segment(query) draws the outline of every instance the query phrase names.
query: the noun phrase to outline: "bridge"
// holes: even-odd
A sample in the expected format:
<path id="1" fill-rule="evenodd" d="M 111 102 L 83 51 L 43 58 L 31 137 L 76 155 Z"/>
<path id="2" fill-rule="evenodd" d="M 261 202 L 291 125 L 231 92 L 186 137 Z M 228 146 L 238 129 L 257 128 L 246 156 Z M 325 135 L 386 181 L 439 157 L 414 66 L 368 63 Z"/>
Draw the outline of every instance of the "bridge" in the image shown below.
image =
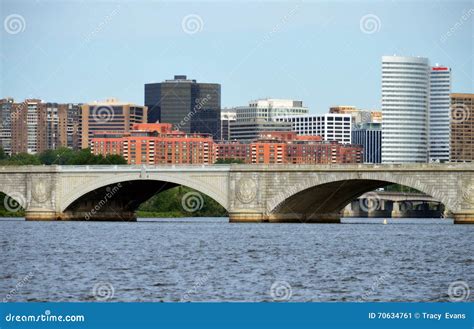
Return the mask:
<path id="1" fill-rule="evenodd" d="M 436 218 L 445 217 L 444 208 L 441 202 L 434 198 L 423 193 L 403 192 L 393 192 L 376 190 L 364 194 L 352 201 L 343 209 L 343 217 L 373 217 L 377 218 L 384 217 L 390 217 L 395 218 L 399 217 L 412 218 Z"/>
<path id="2" fill-rule="evenodd" d="M 452 164 L 355 165 L 244 165 L 240 164 L 204 166 L 196 165 L 140 166 L 12 166 L 0 167 L 0 191 L 17 201 L 25 210 L 27 220 L 136 220 L 135 212 L 139 205 L 158 192 L 179 185 L 187 186 L 214 199 L 228 211 L 230 222 L 297 222 L 338 223 L 345 205 L 365 193 L 395 183 L 414 188 L 443 203 L 455 223 L 474 223 L 474 166 L 470 164 Z"/>

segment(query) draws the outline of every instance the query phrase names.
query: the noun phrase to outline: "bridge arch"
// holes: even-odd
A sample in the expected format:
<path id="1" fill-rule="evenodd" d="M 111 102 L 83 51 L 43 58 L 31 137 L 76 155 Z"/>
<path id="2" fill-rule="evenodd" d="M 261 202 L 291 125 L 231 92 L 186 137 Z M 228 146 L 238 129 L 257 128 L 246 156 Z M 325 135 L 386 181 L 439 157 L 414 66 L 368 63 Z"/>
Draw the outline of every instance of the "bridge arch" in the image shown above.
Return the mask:
<path id="1" fill-rule="evenodd" d="M 228 210 L 228 201 L 226 197 L 223 193 L 219 193 L 214 187 L 192 179 L 186 178 L 185 175 L 170 175 L 165 173 L 145 178 L 137 177 L 137 175 L 115 175 L 93 180 L 76 188 L 66 195 L 60 205 L 60 212 L 66 214 L 66 219 L 68 211 L 77 214 L 83 214 L 86 209 L 90 209 L 98 204 L 106 210 L 106 204 L 113 208 L 120 209 L 126 213 L 129 212 L 129 216 L 134 216 L 134 212 L 138 207 L 142 203 L 157 193 L 178 186 L 183 186 L 191 188 L 213 199 L 225 209 Z"/>
<path id="2" fill-rule="evenodd" d="M 449 197 L 438 190 L 413 178 L 405 177 L 395 177 L 391 175 L 380 174 L 376 176 L 370 173 L 370 177 L 366 177 L 362 174 L 357 177 L 341 177 L 337 178 L 333 177 L 319 177 L 316 179 L 311 179 L 284 190 L 268 201 L 267 210 L 269 214 L 304 214 L 307 216 L 322 214 L 330 214 L 337 213 L 343 209 L 349 202 L 366 193 L 391 184 L 398 184 L 416 189 L 438 200 L 445 205 L 447 210 L 455 210 L 456 204 Z"/>

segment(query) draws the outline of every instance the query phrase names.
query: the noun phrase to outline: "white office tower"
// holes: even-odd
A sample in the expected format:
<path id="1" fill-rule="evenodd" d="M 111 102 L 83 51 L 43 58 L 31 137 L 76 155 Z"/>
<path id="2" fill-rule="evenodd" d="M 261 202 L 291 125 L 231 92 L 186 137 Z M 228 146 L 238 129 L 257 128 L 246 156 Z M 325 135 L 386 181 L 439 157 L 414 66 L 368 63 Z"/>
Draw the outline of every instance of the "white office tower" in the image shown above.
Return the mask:
<path id="1" fill-rule="evenodd" d="M 451 82 L 451 68 L 436 65 L 430 69 L 430 93 L 429 116 L 429 162 L 448 162 L 450 157 L 450 104 Z"/>
<path id="2" fill-rule="evenodd" d="M 382 61 L 382 163 L 389 163 L 428 162 L 428 138 L 429 84 L 430 70 L 428 58 L 417 57 L 383 56 Z"/>
<path id="3" fill-rule="evenodd" d="M 328 113 L 330 114 L 316 115 L 290 116 L 275 117 L 274 120 L 278 122 L 288 122 L 292 124 L 292 130 L 296 132 L 299 135 L 305 135 L 320 136 L 325 141 L 337 141 L 343 144 L 352 144 L 352 135 L 351 114 L 338 114 Z"/>
<path id="4" fill-rule="evenodd" d="M 248 122 L 261 120 L 268 121 L 273 121 L 274 117 L 282 117 L 308 114 L 309 111 L 307 107 L 303 106 L 303 102 L 298 100 L 282 99 L 274 99 L 269 98 L 265 99 L 261 99 L 250 101 L 248 106 L 241 106 L 235 108 L 237 122 Z"/>

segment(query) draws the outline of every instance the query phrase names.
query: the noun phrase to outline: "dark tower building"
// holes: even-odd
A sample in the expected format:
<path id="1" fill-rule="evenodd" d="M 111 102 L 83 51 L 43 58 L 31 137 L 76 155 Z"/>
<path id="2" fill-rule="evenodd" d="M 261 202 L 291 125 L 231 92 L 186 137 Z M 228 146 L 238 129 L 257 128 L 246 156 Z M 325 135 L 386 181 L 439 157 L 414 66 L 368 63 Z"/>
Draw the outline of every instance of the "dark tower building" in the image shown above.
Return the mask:
<path id="1" fill-rule="evenodd" d="M 381 123 L 364 123 L 352 130 L 352 143 L 360 145 L 363 147 L 363 163 L 381 163 L 382 159 L 381 155 L 382 139 Z"/>
<path id="2" fill-rule="evenodd" d="M 153 83 L 145 84 L 145 104 L 148 108 L 148 123 L 154 123 L 158 122 L 165 123 L 171 123 L 174 129 L 190 133 L 205 133 L 212 134 L 214 139 L 220 139 L 221 88 L 220 84 L 206 83 L 197 83 L 196 80 L 190 80 L 184 75 L 176 75 L 173 80 L 169 80 L 159 83 Z"/>

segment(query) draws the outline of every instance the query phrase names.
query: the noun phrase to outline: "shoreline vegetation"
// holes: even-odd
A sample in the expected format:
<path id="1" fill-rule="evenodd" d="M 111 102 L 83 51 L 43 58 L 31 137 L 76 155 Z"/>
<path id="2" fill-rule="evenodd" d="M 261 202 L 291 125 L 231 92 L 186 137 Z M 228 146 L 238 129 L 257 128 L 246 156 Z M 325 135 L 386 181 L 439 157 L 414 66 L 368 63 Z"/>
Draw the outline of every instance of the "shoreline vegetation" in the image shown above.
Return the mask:
<path id="1" fill-rule="evenodd" d="M 122 155 L 109 155 L 105 156 L 92 154 L 90 148 L 78 150 L 74 150 L 64 147 L 59 148 L 55 150 L 47 150 L 41 153 L 37 154 L 21 153 L 8 156 L 0 146 L 0 166 L 42 165 L 128 165 L 127 161 Z M 213 164 L 225 164 L 238 163 L 242 164 L 245 162 L 240 159 L 228 158 L 230 159 L 219 159 Z"/>
<path id="2" fill-rule="evenodd" d="M 0 165 L 3 166 L 39 165 L 91 165 L 95 164 L 108 165 L 118 165 L 127 164 L 127 161 L 121 155 L 109 155 L 105 156 L 92 154 L 90 149 L 84 149 L 76 151 L 63 147 L 55 150 L 47 150 L 38 154 L 21 153 L 9 156 L 0 147 Z"/>

